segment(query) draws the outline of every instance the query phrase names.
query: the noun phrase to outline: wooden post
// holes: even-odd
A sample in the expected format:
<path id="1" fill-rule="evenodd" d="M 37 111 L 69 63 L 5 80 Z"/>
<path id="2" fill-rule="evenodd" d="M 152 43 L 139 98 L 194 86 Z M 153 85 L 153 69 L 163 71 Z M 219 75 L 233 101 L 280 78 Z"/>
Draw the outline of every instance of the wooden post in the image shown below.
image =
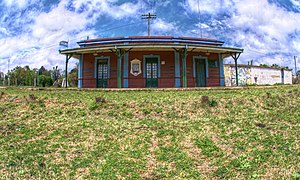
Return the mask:
<path id="1" fill-rule="evenodd" d="M 236 86 L 239 86 L 238 81 L 239 81 L 238 74 L 238 70 L 237 59 L 233 59 L 235 60 L 235 64 L 236 78 Z"/>
<path id="2" fill-rule="evenodd" d="M 124 49 L 118 49 L 115 45 L 115 50 L 110 50 L 117 55 L 117 60 L 118 58 L 117 63 L 117 86 L 118 88 L 122 88 L 122 68 L 121 70 L 122 66 L 122 59 L 124 55 L 132 49 L 132 48 L 129 49 L 125 51 Z"/>
<path id="3" fill-rule="evenodd" d="M 183 75 L 182 79 L 183 83 L 183 87 L 186 88 L 187 86 L 187 80 L 186 65 L 187 52 L 187 48 L 186 47 L 183 51 L 182 56 L 182 77 Z"/>
<path id="4" fill-rule="evenodd" d="M 122 70 L 121 72 L 122 57 L 121 49 L 117 49 L 116 52 L 118 60 L 116 61 L 118 61 L 117 64 L 117 86 L 118 88 L 122 88 L 121 76 Z"/>
<path id="5" fill-rule="evenodd" d="M 67 88 L 68 84 L 67 78 L 68 74 L 68 63 L 69 59 L 73 56 L 71 53 L 70 55 L 66 55 L 66 61 L 65 74 L 65 88 Z"/>
<path id="6" fill-rule="evenodd" d="M 67 54 L 66 56 L 66 60 L 65 73 L 65 88 L 67 88 L 67 83 L 68 69 L 68 64 L 69 58 Z"/>
<path id="7" fill-rule="evenodd" d="M 231 53 L 231 57 L 234 59 L 235 63 L 236 78 L 236 86 L 239 86 L 238 81 L 239 81 L 238 76 L 238 66 L 237 61 L 239 58 L 241 53 L 233 53 L 235 54 Z"/>

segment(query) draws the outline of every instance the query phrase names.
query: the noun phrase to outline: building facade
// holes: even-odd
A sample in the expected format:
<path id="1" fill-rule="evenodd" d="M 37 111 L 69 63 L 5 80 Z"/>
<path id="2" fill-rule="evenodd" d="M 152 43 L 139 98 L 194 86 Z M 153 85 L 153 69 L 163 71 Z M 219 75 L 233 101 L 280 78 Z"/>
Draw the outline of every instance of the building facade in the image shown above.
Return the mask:
<path id="1" fill-rule="evenodd" d="M 239 81 L 238 82 L 240 86 L 255 84 L 260 85 L 272 85 L 280 83 L 281 84 L 292 84 L 292 70 L 290 69 L 276 68 L 271 67 L 255 66 L 238 64 L 238 77 Z M 236 70 L 235 65 L 231 64 L 226 64 L 225 66 L 224 64 L 225 80 L 225 85 L 228 86 L 236 86 Z"/>
<path id="2" fill-rule="evenodd" d="M 224 86 L 225 84 L 223 59 L 230 56 L 242 53 L 242 49 L 223 47 L 223 42 L 214 40 L 197 38 L 183 37 L 176 38 L 168 36 L 137 36 L 133 37 L 122 37 L 94 39 L 78 42 L 80 48 L 62 50 L 61 53 L 66 55 L 66 66 L 71 56 L 79 59 L 79 69 L 78 73 L 79 81 L 79 88 L 162 88 L 201 87 Z"/>

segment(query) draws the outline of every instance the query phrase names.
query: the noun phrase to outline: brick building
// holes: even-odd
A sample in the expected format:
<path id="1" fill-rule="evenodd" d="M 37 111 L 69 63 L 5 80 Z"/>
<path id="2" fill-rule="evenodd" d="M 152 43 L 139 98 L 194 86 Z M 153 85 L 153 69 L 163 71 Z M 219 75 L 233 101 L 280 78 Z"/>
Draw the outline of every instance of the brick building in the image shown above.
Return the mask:
<path id="1" fill-rule="evenodd" d="M 79 48 L 61 50 L 60 53 L 66 55 L 66 69 L 67 71 L 68 60 L 72 57 L 79 59 L 78 80 L 79 88 L 146 88 L 151 87 L 155 88 L 190 87 L 200 87 L 225 86 L 223 59 L 231 56 L 236 62 L 243 49 L 224 47 L 223 42 L 215 40 L 198 38 L 184 37 L 175 38 L 170 36 L 135 36 L 133 37 L 126 37 L 104 38 L 86 40 L 78 42 Z"/>

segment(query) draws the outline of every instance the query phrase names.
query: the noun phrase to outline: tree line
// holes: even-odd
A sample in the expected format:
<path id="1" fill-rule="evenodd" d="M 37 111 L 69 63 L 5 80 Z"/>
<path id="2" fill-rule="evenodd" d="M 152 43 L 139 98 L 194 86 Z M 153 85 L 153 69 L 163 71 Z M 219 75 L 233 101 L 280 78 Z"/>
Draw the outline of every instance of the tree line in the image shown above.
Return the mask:
<path id="1" fill-rule="evenodd" d="M 16 66 L 16 67 L 9 71 L 6 75 L 2 72 L 0 72 L 0 85 L 13 86 L 28 86 L 49 87 L 61 87 L 64 78 L 65 72 L 58 68 L 58 66 L 54 67 L 52 67 L 54 68 L 49 70 L 42 66 L 38 69 L 39 68 L 34 68 L 32 69 L 28 66 L 20 67 L 22 66 Z M 78 83 L 78 73 L 77 64 L 76 67 L 71 70 L 68 74 L 68 82 L 69 86 L 76 87 L 77 87 Z"/>

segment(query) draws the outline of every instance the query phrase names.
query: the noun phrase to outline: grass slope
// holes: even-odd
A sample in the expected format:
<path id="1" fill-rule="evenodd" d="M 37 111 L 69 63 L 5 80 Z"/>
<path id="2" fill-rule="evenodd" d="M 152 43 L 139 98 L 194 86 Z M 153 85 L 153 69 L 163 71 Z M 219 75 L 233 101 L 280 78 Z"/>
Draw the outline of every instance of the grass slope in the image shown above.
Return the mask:
<path id="1" fill-rule="evenodd" d="M 300 86 L 279 86 L 274 88 L 262 89 L 214 90 L 195 91 L 116 91 L 112 92 L 98 91 L 35 91 L 12 89 L 0 89 L 0 172 L 1 178 L 52 179 L 73 178 L 126 179 L 130 178 L 159 179 L 163 178 L 167 179 L 230 178 L 300 178 L 300 139 Z M 96 103 L 95 97 L 103 97 L 102 102 Z M 201 96 L 208 96 L 209 100 L 203 100 Z"/>

